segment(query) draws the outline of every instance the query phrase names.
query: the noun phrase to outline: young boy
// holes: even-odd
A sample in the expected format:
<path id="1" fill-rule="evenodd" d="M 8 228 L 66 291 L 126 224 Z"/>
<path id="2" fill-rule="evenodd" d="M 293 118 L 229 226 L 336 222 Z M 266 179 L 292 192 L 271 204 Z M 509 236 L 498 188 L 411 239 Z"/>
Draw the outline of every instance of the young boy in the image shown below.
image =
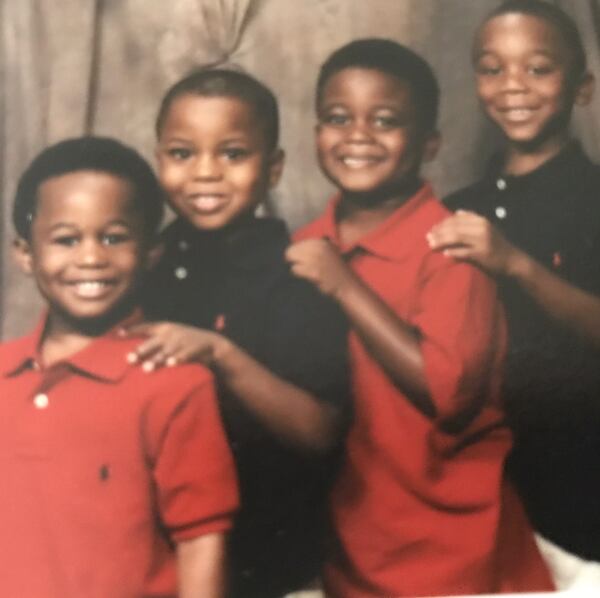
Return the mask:
<path id="1" fill-rule="evenodd" d="M 160 322 L 133 329 L 149 336 L 133 356 L 148 369 L 196 358 L 211 366 L 217 376 L 221 409 L 239 474 L 242 506 L 230 538 L 230 595 L 242 598 L 279 597 L 310 583 L 320 570 L 325 499 L 348 414 L 349 393 L 346 368 L 346 323 L 339 309 L 309 284 L 292 276 L 283 255 L 289 239 L 282 221 L 255 217 L 255 209 L 280 176 L 284 157 L 278 146 L 278 113 L 276 99 L 266 87 L 245 73 L 217 69 L 197 71 L 174 85 L 164 97 L 157 120 L 159 178 L 178 217 L 163 233 L 164 253 L 145 290 L 145 307 L 151 317 L 183 324 Z"/>
<path id="2" fill-rule="evenodd" d="M 114 140 L 86 137 L 63 141 L 43 151 L 21 176 L 14 205 L 14 222 L 18 236 L 15 246 L 17 261 L 34 279 L 49 308 L 31 335 L 0 345 L 0 468 L 3 477 L 0 498 L 0 526 L 4 538 L 1 553 L 0 594 L 25 598 L 137 598 L 148 596 L 223 597 L 224 536 L 238 503 L 234 464 L 220 423 L 211 374 L 200 366 L 191 365 L 147 375 L 126 363 L 125 356 L 139 341 L 119 338 L 114 327 L 140 318 L 134 307 L 140 277 L 149 266 L 162 213 L 160 187 L 149 166 L 137 153 Z"/>
<path id="3" fill-rule="evenodd" d="M 353 598 L 463 594 L 485 592 L 551 589 L 551 584 L 517 500 L 503 478 L 503 462 L 512 442 L 497 401 L 505 339 L 504 324 L 492 281 L 472 266 L 450 261 L 427 247 L 425 233 L 448 214 L 419 175 L 420 164 L 435 155 L 440 139 L 435 130 L 439 90 L 428 63 L 408 49 L 387 39 L 356 40 L 333 53 L 321 68 L 317 86 L 317 148 L 321 169 L 340 191 L 320 218 L 296 234 L 297 243 L 287 251 L 295 275 L 308 279 L 340 304 L 352 323 L 350 343 L 355 397 L 355 420 L 348 434 L 346 459 L 332 494 L 331 507 L 337 543 L 326 568 L 326 588 L 331 596 Z"/>
<path id="4" fill-rule="evenodd" d="M 584 558 L 600 562 L 600 511 L 596 502 L 600 492 L 600 371 L 599 365 L 600 320 L 600 168 L 592 163 L 569 134 L 569 121 L 574 106 L 590 103 L 594 81 L 587 69 L 584 48 L 575 24 L 564 12 L 547 2 L 510 0 L 493 12 L 478 29 L 473 54 L 478 94 L 486 114 L 500 128 L 506 149 L 494 158 L 483 180 L 448 197 L 447 205 L 458 212 L 432 230 L 429 237 L 431 246 L 452 258 L 471 261 L 497 277 L 508 320 L 510 336 L 505 391 L 507 411 L 515 436 L 515 449 L 510 459 L 510 470 L 534 525 L 545 537 L 580 559 L 566 557 L 567 577 L 560 582 L 561 588 L 576 582 L 580 570 L 584 581 L 592 572 L 596 588 L 600 583 L 600 564 L 586 565 Z"/>

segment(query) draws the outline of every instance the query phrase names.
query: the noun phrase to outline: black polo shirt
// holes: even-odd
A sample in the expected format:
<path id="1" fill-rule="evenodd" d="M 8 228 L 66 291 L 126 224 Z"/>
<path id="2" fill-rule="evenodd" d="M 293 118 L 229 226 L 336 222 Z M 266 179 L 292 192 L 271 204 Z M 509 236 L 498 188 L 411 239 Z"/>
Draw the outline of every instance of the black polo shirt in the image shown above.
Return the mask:
<path id="1" fill-rule="evenodd" d="M 283 254 L 290 240 L 285 225 L 279 220 L 267 218 L 250 220 L 222 231 L 201 232 L 179 219 L 168 226 L 163 235 L 165 250 L 161 261 L 149 278 L 144 294 L 145 310 L 151 318 L 175 321 L 222 332 L 278 376 L 316 395 L 320 400 L 335 405 L 346 418 L 349 412 L 349 392 L 346 347 L 347 324 L 339 308 L 312 285 L 291 275 Z M 232 595 L 238 598 L 269 598 L 296 589 L 317 575 L 321 566 L 325 499 L 339 455 L 339 450 L 324 458 L 307 458 L 288 448 L 271 435 L 235 396 L 220 387 L 219 392 L 223 419 L 237 465 L 241 489 L 242 508 L 231 536 L 230 556 Z"/>
<path id="2" fill-rule="evenodd" d="M 600 560 L 600 427 L 600 352 L 547 317 L 529 296 L 513 281 L 500 278 L 499 291 L 506 308 L 510 339 L 505 386 L 506 409 L 515 437 L 515 448 L 509 462 L 509 471 L 521 493 L 533 524 L 541 533 L 568 550 L 584 557 Z M 557 156 L 534 171 L 522 176 L 502 175 L 502 161 L 494 158 L 483 180 L 451 195 L 444 201 L 450 208 L 471 210 L 488 218 L 514 244 L 573 285 L 600 294 L 600 168 L 589 161 L 578 143 L 573 142 Z"/>

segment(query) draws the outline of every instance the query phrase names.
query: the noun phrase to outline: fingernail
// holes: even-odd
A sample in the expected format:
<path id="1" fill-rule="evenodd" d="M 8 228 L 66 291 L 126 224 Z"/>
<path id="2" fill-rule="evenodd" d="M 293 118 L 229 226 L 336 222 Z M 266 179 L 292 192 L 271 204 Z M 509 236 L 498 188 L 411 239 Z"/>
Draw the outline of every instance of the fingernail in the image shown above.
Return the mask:
<path id="1" fill-rule="evenodd" d="M 168 367 L 172 367 L 176 365 L 177 365 L 177 359 L 174 357 L 171 357 L 167 358 L 166 362 L 165 362 Z"/>
<path id="2" fill-rule="evenodd" d="M 128 353 L 126 357 L 127 362 L 132 364 L 137 362 L 138 361 L 138 357 L 136 353 L 130 352 L 132 353 Z"/>
<path id="3" fill-rule="evenodd" d="M 153 371 L 155 367 L 154 363 L 150 361 L 147 361 L 142 364 L 142 368 L 145 372 L 149 372 Z"/>

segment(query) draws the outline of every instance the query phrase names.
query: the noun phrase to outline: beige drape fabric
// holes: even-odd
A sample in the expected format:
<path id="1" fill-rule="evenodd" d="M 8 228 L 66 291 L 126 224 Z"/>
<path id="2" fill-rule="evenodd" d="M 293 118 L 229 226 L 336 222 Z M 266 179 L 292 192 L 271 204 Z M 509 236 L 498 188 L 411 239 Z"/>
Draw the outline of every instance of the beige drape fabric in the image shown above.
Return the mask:
<path id="1" fill-rule="evenodd" d="M 490 150 L 492 137 L 479 112 L 474 93 L 469 58 L 472 34 L 480 19 L 501 0 L 0 0 L 0 137 L 0 175 L 2 222 L 2 266 L 0 270 L 0 323 L 3 337 L 13 336 L 31 326 L 40 304 L 30 282 L 15 271 L 10 258 L 11 227 L 10 210 L 17 176 L 34 154 L 47 144 L 69 136 L 87 133 L 115 136 L 131 144 L 152 161 L 154 141 L 153 124 L 156 108 L 166 87 L 198 65 L 230 61 L 250 71 L 274 89 L 281 101 L 282 143 L 288 156 L 283 180 L 270 199 L 267 210 L 285 218 L 293 229 L 315 215 L 322 207 L 331 188 L 317 170 L 313 146 L 313 90 L 318 66 L 330 51 L 351 39 L 368 36 L 385 36 L 414 47 L 428 58 L 437 72 L 443 92 L 441 119 L 444 143 L 440 156 L 426 171 L 441 194 L 472 180 Z M 598 46 L 600 0 L 557 0 L 580 24 L 594 71 L 600 73 Z M 576 127 L 593 157 L 600 158 L 600 92 L 591 107 L 575 115 Z"/>

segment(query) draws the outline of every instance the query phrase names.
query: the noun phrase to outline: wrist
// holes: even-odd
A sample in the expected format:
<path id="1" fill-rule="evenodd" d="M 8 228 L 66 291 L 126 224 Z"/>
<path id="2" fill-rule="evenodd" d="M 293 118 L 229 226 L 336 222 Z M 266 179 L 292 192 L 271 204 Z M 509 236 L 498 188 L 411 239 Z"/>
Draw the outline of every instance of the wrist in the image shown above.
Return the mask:
<path id="1" fill-rule="evenodd" d="M 518 280 L 526 279 L 530 276 L 533 266 L 533 262 L 527 254 L 519 250 L 513 250 L 507 262 L 505 273 L 508 277 Z"/>
<path id="2" fill-rule="evenodd" d="M 226 337 L 219 334 L 215 333 L 211 352 L 211 361 L 210 365 L 219 369 L 226 368 L 227 364 L 230 360 L 236 346 Z"/>

